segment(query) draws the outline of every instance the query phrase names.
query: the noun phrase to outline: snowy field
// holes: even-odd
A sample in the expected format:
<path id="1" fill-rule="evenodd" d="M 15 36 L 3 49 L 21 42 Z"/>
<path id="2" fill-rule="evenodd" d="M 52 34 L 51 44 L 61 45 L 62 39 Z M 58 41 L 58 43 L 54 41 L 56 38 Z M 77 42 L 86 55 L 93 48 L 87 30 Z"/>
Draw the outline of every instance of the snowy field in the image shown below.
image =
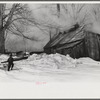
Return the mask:
<path id="1" fill-rule="evenodd" d="M 48 55 L 44 54 L 39 54 L 41 55 L 34 54 L 30 56 L 29 57 L 27 60 L 15 61 L 14 64 L 15 64 L 13 70 L 12 70 L 8 72 L 5 67 L 5 71 L 3 65 L 4 64 L 0 64 L 0 82 L 45 82 L 43 83 L 48 82 L 83 82 L 81 81 L 88 82 L 99 82 L 100 80 L 100 62 L 95 61 L 89 58 L 85 58 L 75 59 L 71 58 L 69 55 L 63 56 L 65 55 L 55 54 Z M 0 62 L 5 61 L 7 60 L 8 56 L 4 55 L 1 55 L 0 58 Z"/>

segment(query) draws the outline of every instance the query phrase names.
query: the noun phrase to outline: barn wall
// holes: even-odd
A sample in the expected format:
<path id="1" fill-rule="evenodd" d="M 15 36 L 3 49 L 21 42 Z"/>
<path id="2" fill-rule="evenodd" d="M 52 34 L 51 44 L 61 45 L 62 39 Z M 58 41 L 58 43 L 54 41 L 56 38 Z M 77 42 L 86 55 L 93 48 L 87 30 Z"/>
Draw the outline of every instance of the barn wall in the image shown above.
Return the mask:
<path id="1" fill-rule="evenodd" d="M 100 36 L 97 34 L 91 32 L 87 32 L 86 31 L 84 40 L 81 44 L 74 46 L 76 47 L 74 47 L 70 49 L 70 53 L 68 52 L 68 55 L 69 53 L 71 57 L 76 58 L 85 57 L 89 57 L 95 60 L 99 60 L 100 62 Z M 69 51 L 69 50 L 66 49 L 66 51 Z"/>
<path id="2" fill-rule="evenodd" d="M 93 59 L 96 60 L 100 60 L 100 48 L 99 50 L 100 46 L 99 43 L 100 45 L 100 40 L 98 39 L 100 36 L 97 35 L 97 34 L 89 32 L 86 32 L 85 41 L 86 50 L 87 56 L 88 56 Z"/>
<path id="3" fill-rule="evenodd" d="M 52 47 L 51 51 L 50 48 L 46 48 L 44 51 L 49 54 L 51 53 L 55 53 L 56 52 L 64 55 L 69 54 L 71 57 L 76 58 L 85 57 L 89 57 L 95 60 L 99 60 L 100 62 L 100 36 L 98 34 L 90 32 L 85 32 L 85 36 L 83 42 L 79 43 L 81 44 L 76 45 L 71 48 L 67 48 L 66 50 L 66 48 L 59 50 L 56 49 L 58 48 Z"/>

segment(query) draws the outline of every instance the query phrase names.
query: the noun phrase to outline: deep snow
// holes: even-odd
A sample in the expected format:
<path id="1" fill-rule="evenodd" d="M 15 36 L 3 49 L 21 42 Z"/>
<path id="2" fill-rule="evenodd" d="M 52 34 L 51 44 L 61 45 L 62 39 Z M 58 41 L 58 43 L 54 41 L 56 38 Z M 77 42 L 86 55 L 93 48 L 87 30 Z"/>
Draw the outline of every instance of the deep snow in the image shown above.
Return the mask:
<path id="1" fill-rule="evenodd" d="M 4 64 L 0 64 L 0 82 L 83 82 L 81 81 L 87 82 L 89 81 L 96 82 L 100 81 L 100 62 L 95 61 L 89 58 L 85 58 L 75 59 L 72 58 L 68 55 L 65 56 L 57 53 L 55 54 L 49 54 L 51 55 L 43 54 L 39 54 L 41 55 L 34 54 L 30 56 L 27 60 L 15 61 L 14 63 L 15 65 L 13 70 L 8 72 L 5 67 L 5 71 L 3 65 Z M 4 55 L 1 55 L 0 58 L 0 62 L 5 61 L 7 60 L 8 56 Z"/>

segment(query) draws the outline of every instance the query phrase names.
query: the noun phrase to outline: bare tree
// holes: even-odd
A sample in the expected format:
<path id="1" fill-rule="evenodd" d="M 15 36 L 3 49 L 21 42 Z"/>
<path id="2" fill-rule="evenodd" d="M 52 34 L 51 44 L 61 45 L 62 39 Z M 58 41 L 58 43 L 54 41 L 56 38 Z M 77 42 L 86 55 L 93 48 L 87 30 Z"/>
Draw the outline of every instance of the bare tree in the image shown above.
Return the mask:
<path id="1" fill-rule="evenodd" d="M 84 4 L 62 4 L 62 7 L 67 15 L 68 16 L 70 16 L 70 18 L 72 25 L 77 23 L 81 25 L 82 23 L 82 25 L 85 24 L 86 19 L 88 15 L 87 11 L 85 10 L 84 9 L 86 5 Z M 86 12 L 83 12 L 84 11 Z M 82 17 L 82 15 L 83 15 L 83 16 Z"/>
<path id="2" fill-rule="evenodd" d="M 18 4 L 13 4 L 12 3 L 11 8 L 7 8 L 7 4 L 0 4 L 0 53 L 4 53 L 5 51 L 5 38 L 6 40 L 5 34 L 9 33 L 9 32 L 14 34 L 17 35 L 21 36 L 27 39 L 34 40 L 38 40 L 35 38 L 33 38 L 26 36 L 22 33 L 25 31 L 21 28 L 17 26 L 19 26 L 19 24 L 23 24 L 24 26 L 27 25 L 25 26 L 29 25 L 29 24 L 34 22 L 35 24 L 33 17 L 31 20 L 31 12 L 28 8 L 27 4 L 22 4 L 16 3 Z"/>

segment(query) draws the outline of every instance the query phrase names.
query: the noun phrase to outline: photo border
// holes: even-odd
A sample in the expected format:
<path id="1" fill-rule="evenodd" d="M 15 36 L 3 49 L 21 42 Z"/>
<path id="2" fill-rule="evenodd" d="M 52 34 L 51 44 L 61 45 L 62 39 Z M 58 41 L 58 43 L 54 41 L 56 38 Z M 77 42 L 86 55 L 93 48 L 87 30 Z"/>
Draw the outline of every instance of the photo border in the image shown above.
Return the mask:
<path id="1" fill-rule="evenodd" d="M 57 99 L 58 100 L 58 99 L 75 100 L 81 99 L 82 100 L 82 99 L 86 100 L 90 100 L 95 99 L 95 100 L 100 99 L 100 83 L 71 83 L 73 82 L 69 83 L 70 82 L 62 84 L 60 83 L 48 83 L 44 85 L 37 85 L 34 83 L 9 83 L 5 82 L 7 83 L 0 83 L 0 96 L 1 94 L 0 98 L 1 100 L 4 99 L 9 100 L 14 99 L 12 100 L 27 99 L 55 99 L 53 100 Z M 66 3 L 64 2 L 73 3 L 73 2 L 80 3 L 78 2 L 84 3 L 88 2 L 89 3 L 100 3 L 100 1 L 99 0 L 93 1 L 95 0 L 80 0 L 82 1 L 78 0 L 77 1 L 73 0 L 62 0 L 64 1 L 58 0 L 27 0 L 29 1 L 25 0 L 23 1 L 21 0 L 0 0 L 0 3 L 6 3 L 4 2 L 11 3 L 11 2 L 15 3 L 22 2 L 20 3 L 27 2 L 38 3 L 40 2 L 47 3 L 45 2 L 50 3 L 55 2 L 55 3 L 57 2 L 61 3 L 59 2 Z"/>

